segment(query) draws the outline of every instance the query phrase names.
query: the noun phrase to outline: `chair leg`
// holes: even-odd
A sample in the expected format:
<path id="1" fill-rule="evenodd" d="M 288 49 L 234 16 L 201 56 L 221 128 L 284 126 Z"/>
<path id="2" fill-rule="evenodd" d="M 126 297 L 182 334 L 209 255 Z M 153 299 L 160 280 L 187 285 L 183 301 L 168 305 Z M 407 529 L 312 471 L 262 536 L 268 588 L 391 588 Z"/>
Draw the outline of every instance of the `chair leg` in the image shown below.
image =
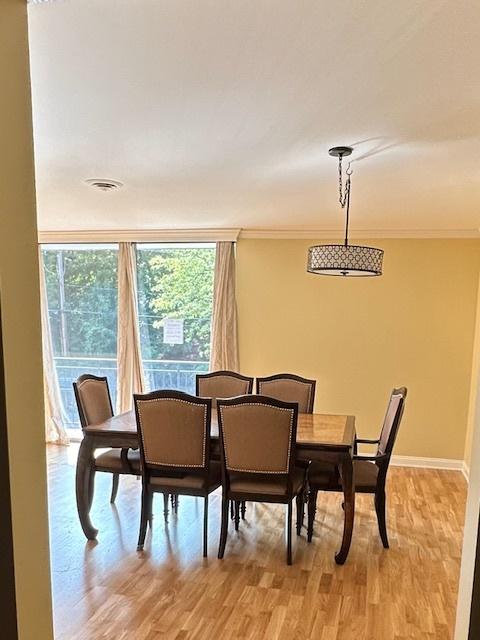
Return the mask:
<path id="1" fill-rule="evenodd" d="M 174 513 L 177 515 L 178 513 L 179 497 L 178 493 L 177 495 L 175 495 L 174 509 Z"/>
<path id="2" fill-rule="evenodd" d="M 228 530 L 229 512 L 229 501 L 225 494 L 222 498 L 222 512 L 221 527 L 218 557 L 221 560 L 224 556 Z"/>
<path id="3" fill-rule="evenodd" d="M 114 473 L 112 479 L 112 488 L 111 493 L 110 502 L 112 505 L 115 501 L 118 492 L 119 482 L 119 475 L 118 473 Z"/>
<path id="4" fill-rule="evenodd" d="M 151 530 L 153 527 L 153 498 L 154 494 L 153 492 L 149 492 L 148 507 L 148 523 Z"/>
<path id="5" fill-rule="evenodd" d="M 168 521 L 169 507 L 169 494 L 165 493 L 163 494 L 164 500 L 164 517 L 166 521 Z"/>
<path id="6" fill-rule="evenodd" d="M 308 543 L 312 541 L 313 533 L 314 522 L 315 518 L 317 497 L 318 491 L 314 490 L 310 490 L 308 498 L 308 518 L 307 539 Z"/>
<path id="7" fill-rule="evenodd" d="M 234 501 L 232 500 L 230 500 L 230 516 L 233 521 L 235 517 L 235 510 Z"/>
<path id="8" fill-rule="evenodd" d="M 301 530 L 303 526 L 304 516 L 305 498 L 305 494 L 303 491 L 297 495 L 296 500 L 296 516 L 297 514 L 296 529 L 297 535 L 301 535 Z"/>
<path id="9" fill-rule="evenodd" d="M 239 531 L 240 515 L 240 507 L 241 503 L 235 500 L 234 505 L 234 519 L 235 531 Z"/>
<path id="10" fill-rule="evenodd" d="M 287 520 L 286 524 L 287 528 L 287 564 L 292 566 L 292 506 L 292 500 L 289 500 L 287 507 Z"/>
<path id="11" fill-rule="evenodd" d="M 243 520 L 245 519 L 246 511 L 246 501 L 242 501 L 241 504 L 241 519 Z"/>
<path id="12" fill-rule="evenodd" d="M 389 543 L 387 534 L 386 521 L 386 498 L 384 489 L 375 493 L 375 507 L 380 535 L 384 548 L 387 549 L 389 548 Z"/>
<path id="13" fill-rule="evenodd" d="M 209 500 L 209 496 L 207 495 L 204 500 L 204 517 L 203 540 L 203 557 L 207 557 L 208 543 L 208 512 Z"/>
<path id="14" fill-rule="evenodd" d="M 90 476 L 88 486 L 88 499 L 89 509 L 91 509 L 93 501 L 94 493 L 94 479 L 95 473 L 91 473 Z"/>
<path id="15" fill-rule="evenodd" d="M 149 509 L 150 493 L 146 487 L 143 487 L 142 491 L 141 504 L 141 514 L 139 534 L 138 542 L 137 547 L 137 552 L 143 549 L 145 540 L 149 515 Z"/>

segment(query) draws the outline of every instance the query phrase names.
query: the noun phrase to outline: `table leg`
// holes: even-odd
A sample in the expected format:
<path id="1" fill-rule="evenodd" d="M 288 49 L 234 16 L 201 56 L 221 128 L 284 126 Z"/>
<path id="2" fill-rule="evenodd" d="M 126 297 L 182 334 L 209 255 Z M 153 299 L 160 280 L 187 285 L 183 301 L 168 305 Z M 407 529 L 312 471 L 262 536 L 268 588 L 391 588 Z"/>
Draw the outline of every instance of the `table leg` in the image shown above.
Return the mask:
<path id="1" fill-rule="evenodd" d="M 354 523 L 355 501 L 355 488 L 353 462 L 350 454 L 346 454 L 340 466 L 341 479 L 344 496 L 344 528 L 341 548 L 335 556 L 335 560 L 337 564 L 342 565 L 345 563 L 349 552 L 352 536 Z"/>
<path id="2" fill-rule="evenodd" d="M 98 531 L 92 524 L 89 513 L 93 497 L 95 469 L 94 462 L 94 439 L 86 433 L 80 445 L 77 462 L 76 471 L 76 490 L 77 508 L 80 521 L 83 531 L 88 540 L 93 540 L 97 537 Z"/>

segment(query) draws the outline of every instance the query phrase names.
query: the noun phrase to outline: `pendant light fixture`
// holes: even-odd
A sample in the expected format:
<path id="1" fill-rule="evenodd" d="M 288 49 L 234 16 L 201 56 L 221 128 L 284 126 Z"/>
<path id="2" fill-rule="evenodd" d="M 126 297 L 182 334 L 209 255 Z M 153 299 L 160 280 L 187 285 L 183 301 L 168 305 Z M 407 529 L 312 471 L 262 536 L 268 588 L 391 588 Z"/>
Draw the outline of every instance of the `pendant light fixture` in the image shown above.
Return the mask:
<path id="1" fill-rule="evenodd" d="M 352 171 L 349 163 L 346 172 L 345 188 L 343 185 L 342 161 L 344 157 L 350 156 L 353 151 L 352 147 L 340 146 L 329 149 L 329 155 L 338 158 L 339 185 L 339 201 L 342 209 L 346 210 L 345 238 L 343 244 L 323 244 L 310 247 L 308 253 L 307 271 L 315 274 L 339 276 L 377 276 L 382 275 L 382 267 L 384 251 L 378 248 L 349 244 L 348 238 L 351 185 L 351 177 Z"/>

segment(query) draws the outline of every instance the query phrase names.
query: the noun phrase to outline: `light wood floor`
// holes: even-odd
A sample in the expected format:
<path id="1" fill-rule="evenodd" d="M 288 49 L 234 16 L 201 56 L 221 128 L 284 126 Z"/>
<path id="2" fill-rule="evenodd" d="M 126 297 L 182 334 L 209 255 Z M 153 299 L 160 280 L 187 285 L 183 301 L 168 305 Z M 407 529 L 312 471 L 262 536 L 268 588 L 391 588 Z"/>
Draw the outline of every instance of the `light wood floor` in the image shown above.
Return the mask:
<path id="1" fill-rule="evenodd" d="M 341 499 L 338 495 L 319 495 L 314 541 L 308 545 L 304 533 L 298 541 L 293 567 L 285 564 L 282 506 L 248 504 L 247 519 L 236 534 L 231 527 L 224 561 L 217 560 L 220 495 L 211 496 L 209 560 L 201 558 L 202 502 L 194 498 L 181 497 L 178 517 L 170 516 L 168 524 L 164 524 L 162 497 L 156 497 L 153 540 L 149 533 L 144 553 L 136 553 L 140 483 L 134 478 L 121 478 L 116 507 L 109 504 L 110 475 L 98 473 L 92 520 L 101 529 L 97 542 L 86 542 L 77 519 L 74 494 L 76 447 L 65 448 L 50 446 L 49 451 L 51 542 L 56 640 L 154 640 L 158 638 L 207 640 L 236 638 L 267 639 L 366 640 L 451 639 L 454 621 L 466 490 L 466 483 L 459 472 L 392 468 L 388 485 L 388 513 L 391 550 L 385 551 L 380 544 L 371 497 L 358 495 L 356 523 L 350 555 L 345 566 L 337 567 L 332 557 L 339 543 L 342 522 Z"/>

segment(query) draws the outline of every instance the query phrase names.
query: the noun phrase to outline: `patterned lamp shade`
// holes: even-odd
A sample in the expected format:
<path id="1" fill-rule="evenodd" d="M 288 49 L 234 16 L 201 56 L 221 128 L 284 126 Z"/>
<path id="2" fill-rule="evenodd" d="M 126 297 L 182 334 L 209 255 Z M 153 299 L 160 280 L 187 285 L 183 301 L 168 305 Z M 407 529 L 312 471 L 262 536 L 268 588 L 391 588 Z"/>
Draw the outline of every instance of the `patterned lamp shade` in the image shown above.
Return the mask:
<path id="1" fill-rule="evenodd" d="M 309 247 L 308 253 L 307 272 L 324 275 L 345 276 L 378 276 L 382 275 L 382 267 L 384 251 L 380 249 L 366 246 L 338 244 L 326 244 Z"/>

